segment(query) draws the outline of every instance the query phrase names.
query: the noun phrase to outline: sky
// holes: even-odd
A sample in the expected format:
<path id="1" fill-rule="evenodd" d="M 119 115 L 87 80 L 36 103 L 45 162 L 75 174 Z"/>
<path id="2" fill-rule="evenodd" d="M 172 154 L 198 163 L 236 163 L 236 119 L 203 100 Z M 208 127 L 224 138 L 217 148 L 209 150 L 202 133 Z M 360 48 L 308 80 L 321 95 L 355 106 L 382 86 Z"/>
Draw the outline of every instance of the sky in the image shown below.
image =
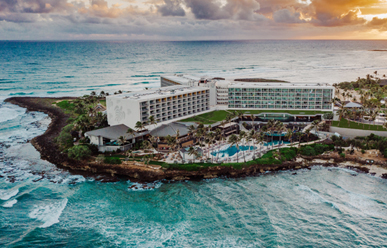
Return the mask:
<path id="1" fill-rule="evenodd" d="M 235 40 L 258 39 L 387 39 L 387 0 L 0 0 L 0 40 Z"/>

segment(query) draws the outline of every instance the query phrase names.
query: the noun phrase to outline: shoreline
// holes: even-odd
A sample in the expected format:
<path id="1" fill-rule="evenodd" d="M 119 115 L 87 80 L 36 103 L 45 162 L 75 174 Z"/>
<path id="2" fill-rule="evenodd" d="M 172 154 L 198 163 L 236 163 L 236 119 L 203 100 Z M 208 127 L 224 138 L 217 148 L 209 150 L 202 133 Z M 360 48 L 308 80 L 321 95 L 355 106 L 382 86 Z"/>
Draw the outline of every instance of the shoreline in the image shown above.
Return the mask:
<path id="1" fill-rule="evenodd" d="M 322 165 L 326 167 L 338 167 L 345 166 L 347 168 L 372 174 L 387 179 L 387 167 L 383 167 L 373 168 L 377 165 L 366 165 L 364 161 L 354 161 L 351 159 L 333 158 L 325 155 L 321 155 L 313 157 L 298 156 L 295 161 L 288 161 L 281 164 L 267 165 L 256 164 L 240 169 L 235 169 L 231 167 L 220 166 L 216 166 L 196 171 L 175 170 L 162 168 L 161 166 L 147 165 L 137 162 L 125 162 L 117 165 L 103 164 L 99 164 L 95 162 L 81 161 L 68 158 L 66 154 L 60 152 L 54 140 L 66 124 L 67 119 L 71 117 L 58 107 L 47 104 L 47 100 L 67 100 L 76 99 L 76 97 L 62 97 L 58 98 L 44 97 L 11 97 L 3 101 L 14 104 L 27 109 L 27 111 L 36 111 L 45 113 L 51 118 L 51 122 L 44 134 L 33 138 L 30 142 L 40 154 L 41 158 L 61 168 L 67 169 L 72 173 L 94 177 L 102 175 L 112 177 L 104 181 L 117 181 L 121 177 L 128 178 L 135 182 L 147 183 L 162 180 L 182 181 L 183 180 L 198 180 L 222 177 L 237 178 L 251 176 L 258 176 L 269 172 L 304 169 L 316 165 Z"/>

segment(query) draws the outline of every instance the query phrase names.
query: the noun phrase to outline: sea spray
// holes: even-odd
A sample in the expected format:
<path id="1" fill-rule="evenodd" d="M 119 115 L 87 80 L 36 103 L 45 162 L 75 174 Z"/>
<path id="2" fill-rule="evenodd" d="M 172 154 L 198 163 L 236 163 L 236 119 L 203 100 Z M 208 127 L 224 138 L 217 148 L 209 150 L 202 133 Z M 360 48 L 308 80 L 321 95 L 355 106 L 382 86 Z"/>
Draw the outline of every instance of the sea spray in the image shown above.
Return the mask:
<path id="1" fill-rule="evenodd" d="M 42 222 L 44 223 L 38 227 L 45 228 L 49 227 L 57 223 L 59 223 L 59 218 L 65 208 L 69 199 L 66 198 L 64 199 L 60 201 L 48 204 L 39 205 L 35 205 L 33 210 L 29 213 L 29 217 L 33 219 L 36 219 Z"/>

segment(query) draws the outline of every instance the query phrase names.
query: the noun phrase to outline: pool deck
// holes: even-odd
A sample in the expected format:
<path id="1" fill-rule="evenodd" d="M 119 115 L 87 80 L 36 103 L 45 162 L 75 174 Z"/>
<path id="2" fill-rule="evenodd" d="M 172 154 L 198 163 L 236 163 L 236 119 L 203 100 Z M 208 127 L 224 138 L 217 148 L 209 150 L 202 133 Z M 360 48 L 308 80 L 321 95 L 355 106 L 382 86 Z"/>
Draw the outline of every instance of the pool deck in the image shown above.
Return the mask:
<path id="1" fill-rule="evenodd" d="M 212 155 L 211 153 L 225 150 L 231 145 L 224 141 L 223 142 L 219 142 L 213 146 L 212 146 L 210 150 L 207 146 L 203 148 L 203 156 L 199 159 L 194 160 L 190 161 L 185 161 L 185 163 L 199 163 L 204 160 L 205 161 L 211 161 L 214 163 L 234 163 L 253 160 L 254 155 L 257 158 L 262 156 L 268 152 L 275 149 L 294 147 L 298 145 L 298 141 L 292 144 L 286 144 L 270 146 L 266 146 L 262 144 L 255 145 L 251 142 L 242 141 L 239 145 L 242 146 L 252 146 L 257 148 L 255 150 L 251 150 L 239 151 L 239 154 L 236 153 L 232 156 L 227 156 L 221 157 L 216 155 Z M 161 160 L 167 163 L 182 163 L 182 158 L 178 152 L 174 152 L 167 155 L 165 159 Z M 322 141 L 321 139 L 319 140 L 304 143 L 301 145 L 307 145 Z"/>

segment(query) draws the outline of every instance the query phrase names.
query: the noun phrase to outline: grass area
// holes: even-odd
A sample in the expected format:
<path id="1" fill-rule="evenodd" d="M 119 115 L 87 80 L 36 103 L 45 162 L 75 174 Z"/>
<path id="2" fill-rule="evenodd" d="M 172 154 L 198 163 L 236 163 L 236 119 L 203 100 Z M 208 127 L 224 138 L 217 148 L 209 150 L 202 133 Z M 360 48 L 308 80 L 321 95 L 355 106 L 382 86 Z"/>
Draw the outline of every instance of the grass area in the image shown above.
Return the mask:
<path id="1" fill-rule="evenodd" d="M 69 101 L 66 100 L 58 102 L 57 101 L 56 105 L 61 108 L 68 111 L 72 111 L 71 112 L 75 110 L 75 106 L 74 103 L 73 103 Z"/>
<path id="2" fill-rule="evenodd" d="M 72 101 L 64 100 L 63 101 L 57 102 L 55 104 L 62 109 L 67 113 L 71 114 L 75 114 L 76 116 L 75 109 L 75 105 Z M 104 106 L 106 106 L 106 100 L 100 100 L 99 103 L 100 103 Z M 93 105 L 90 104 L 90 105 L 86 107 L 93 106 Z"/>
<path id="3" fill-rule="evenodd" d="M 213 111 L 182 120 L 180 121 L 185 122 L 195 122 L 205 124 L 213 124 L 220 121 L 225 120 L 227 115 L 234 110 L 216 110 L 218 111 Z M 242 110 L 243 113 L 248 114 L 272 113 L 286 113 L 296 115 L 309 115 L 324 114 L 328 112 L 320 111 L 314 111 L 294 110 Z"/>
<path id="4" fill-rule="evenodd" d="M 332 124 L 333 127 L 347 128 L 352 129 L 368 130 L 377 131 L 387 131 L 383 126 L 379 125 L 374 125 L 364 124 L 364 129 L 362 123 L 352 122 L 354 121 L 349 121 L 347 119 L 343 119 L 340 121 L 333 121 Z M 348 121 L 349 123 L 349 125 L 348 126 Z"/>
<path id="5" fill-rule="evenodd" d="M 204 124 L 211 124 L 224 120 L 229 113 L 230 112 L 228 112 L 224 110 L 221 110 L 217 111 L 211 111 L 213 112 L 206 113 L 189 118 L 180 121 L 185 122 L 198 122 Z"/>

